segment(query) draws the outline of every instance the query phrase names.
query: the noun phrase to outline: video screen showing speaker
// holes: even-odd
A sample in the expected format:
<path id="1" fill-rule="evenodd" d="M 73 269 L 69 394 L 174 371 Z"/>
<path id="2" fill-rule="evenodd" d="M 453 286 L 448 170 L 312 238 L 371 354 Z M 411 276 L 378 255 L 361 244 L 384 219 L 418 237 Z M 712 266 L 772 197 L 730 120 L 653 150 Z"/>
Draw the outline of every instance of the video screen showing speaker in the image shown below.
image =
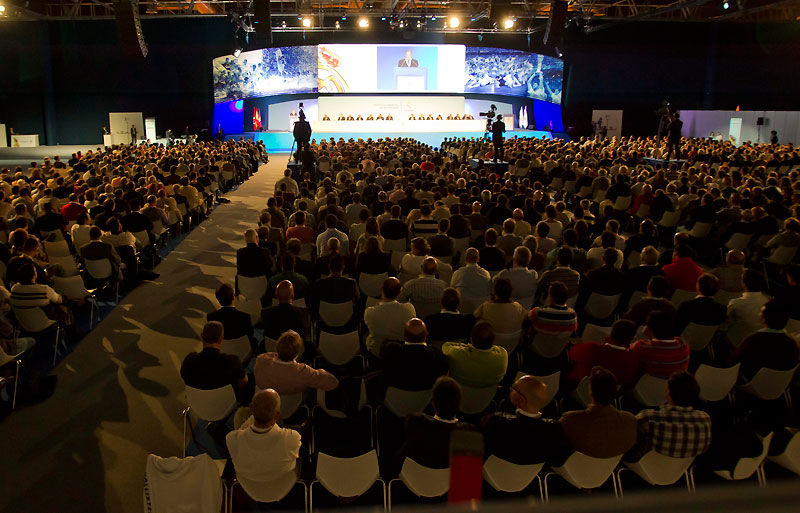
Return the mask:
<path id="1" fill-rule="evenodd" d="M 294 93 L 312 93 L 317 91 L 317 46 L 294 46 L 288 47 L 267 48 L 242 53 L 237 57 L 229 55 L 214 59 L 213 64 L 214 93 L 216 102 L 277 94 Z"/>
<path id="2" fill-rule="evenodd" d="M 515 50 L 484 47 L 467 47 L 465 57 L 465 93 L 478 93 L 523 96 L 554 103 L 561 103 L 563 75 L 563 61 L 557 58 Z"/>

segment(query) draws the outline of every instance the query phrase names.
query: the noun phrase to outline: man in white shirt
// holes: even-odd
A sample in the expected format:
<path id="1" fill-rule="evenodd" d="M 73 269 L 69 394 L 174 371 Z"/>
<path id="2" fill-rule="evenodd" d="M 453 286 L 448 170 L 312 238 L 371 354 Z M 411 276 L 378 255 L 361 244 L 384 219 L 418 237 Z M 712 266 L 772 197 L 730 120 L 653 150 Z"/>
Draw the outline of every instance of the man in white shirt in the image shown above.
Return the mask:
<path id="1" fill-rule="evenodd" d="M 282 183 L 286 185 L 286 191 L 296 196 L 300 195 L 299 194 L 299 190 L 297 182 L 291 177 L 292 173 L 291 169 L 287 168 L 284 172 L 284 177 L 275 182 L 275 192 L 280 191 Z"/>
<path id="2" fill-rule="evenodd" d="M 402 341 L 405 325 L 408 321 L 416 316 L 415 307 L 410 303 L 400 303 L 396 300 L 402 289 L 401 281 L 392 277 L 385 280 L 381 289 L 382 296 L 379 304 L 368 308 L 364 313 L 364 322 L 369 330 L 369 334 L 366 341 L 366 348 L 376 356 L 381 354 L 383 344 L 387 341 Z"/>
<path id="3" fill-rule="evenodd" d="M 476 306 L 484 301 L 489 295 L 491 291 L 491 280 L 489 272 L 479 266 L 479 253 L 477 249 L 473 248 L 469 248 L 465 253 L 465 265 L 454 272 L 451 281 L 451 287 L 455 288 L 461 295 L 463 302 L 468 302 Z"/>
<path id="4" fill-rule="evenodd" d="M 761 310 L 770 298 L 763 291 L 765 285 L 763 275 L 754 269 L 746 269 L 743 276 L 744 291 L 741 297 L 730 300 L 727 309 L 727 335 L 732 345 L 736 347 L 748 336 L 761 329 Z"/>
<path id="5" fill-rule="evenodd" d="M 332 238 L 336 238 L 341 242 L 342 253 L 347 254 L 349 246 L 349 240 L 347 235 L 336 228 L 337 224 L 337 217 L 333 214 L 328 214 L 325 219 L 326 230 L 317 236 L 316 247 L 320 257 L 327 256 L 328 252 L 328 240 Z"/>
<path id="6" fill-rule="evenodd" d="M 248 489 L 247 484 L 273 481 L 288 473 L 294 473 L 301 444 L 301 435 L 297 431 L 279 426 L 277 422 L 280 416 L 280 396 L 273 389 L 257 390 L 250 405 L 251 416 L 237 429 L 231 432 L 226 436 L 227 447 L 239 481 Z"/>
<path id="7" fill-rule="evenodd" d="M 442 296 L 448 285 L 442 280 L 436 278 L 436 274 L 438 265 L 436 259 L 432 257 L 427 257 L 421 266 L 422 274 L 418 277 L 407 282 L 403 285 L 399 301 L 409 301 L 414 305 L 416 313 L 419 317 L 423 317 L 436 313 L 440 310 L 440 305 Z"/>
<path id="8" fill-rule="evenodd" d="M 514 250 L 513 257 L 513 267 L 502 271 L 495 277 L 495 281 L 503 278 L 508 279 L 512 286 L 512 298 L 517 301 L 528 310 L 531 308 L 538 284 L 538 275 L 536 271 L 527 269 L 531 258 L 531 252 L 526 246 L 519 246 Z"/>

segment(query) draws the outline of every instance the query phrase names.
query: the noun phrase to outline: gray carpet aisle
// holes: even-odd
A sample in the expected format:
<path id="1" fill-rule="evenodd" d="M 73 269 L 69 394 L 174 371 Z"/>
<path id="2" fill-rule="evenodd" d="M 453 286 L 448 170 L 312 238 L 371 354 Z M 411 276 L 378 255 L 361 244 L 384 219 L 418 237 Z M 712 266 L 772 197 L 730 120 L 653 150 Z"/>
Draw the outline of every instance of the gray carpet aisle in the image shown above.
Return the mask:
<path id="1" fill-rule="evenodd" d="M 181 456 L 182 435 L 183 384 L 178 372 L 185 354 L 200 347 L 198 336 L 208 312 L 217 307 L 213 292 L 222 282 L 234 283 L 236 249 L 243 245 L 243 230 L 257 225 L 257 212 L 264 207 L 285 167 L 286 155 L 273 155 L 269 163 L 261 166 L 258 173 L 226 197 L 232 202 L 218 206 L 208 220 L 198 227 L 158 266 L 159 280 L 138 286 L 106 317 L 56 369 L 59 381 L 55 394 L 45 402 L 16 411 L 0 423 L 2 478 L 0 482 L 0 511 L 20 513 L 35 512 L 141 512 L 145 460 L 148 452 L 164 456 Z"/>

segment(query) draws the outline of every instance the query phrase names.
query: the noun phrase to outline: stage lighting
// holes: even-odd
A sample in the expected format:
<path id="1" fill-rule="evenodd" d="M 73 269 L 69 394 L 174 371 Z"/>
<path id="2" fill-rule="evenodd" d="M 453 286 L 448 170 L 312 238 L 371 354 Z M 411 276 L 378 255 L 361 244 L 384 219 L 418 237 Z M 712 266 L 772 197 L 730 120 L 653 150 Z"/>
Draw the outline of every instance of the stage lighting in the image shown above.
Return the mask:
<path id="1" fill-rule="evenodd" d="M 514 24 L 514 20 L 510 18 L 506 18 L 504 21 L 503 25 L 505 29 L 509 29 L 513 28 Z"/>
<path id="2" fill-rule="evenodd" d="M 340 22 L 337 20 L 335 23 L 335 28 L 338 29 L 340 28 Z"/>
<path id="3" fill-rule="evenodd" d="M 6 9 L 5 5 L 0 4 L 0 15 L 4 14 Z"/>
<path id="4" fill-rule="evenodd" d="M 435 21 L 436 20 L 436 16 L 432 16 L 431 19 L 431 21 Z"/>
<path id="5" fill-rule="evenodd" d="M 363 17 L 361 18 L 360 18 L 358 22 L 358 26 L 361 28 L 368 28 L 369 26 L 369 21 L 367 18 Z"/>
<path id="6" fill-rule="evenodd" d="M 421 27 L 421 21 L 418 20 L 416 25 L 417 29 L 420 29 Z"/>
<path id="7" fill-rule="evenodd" d="M 458 28 L 460 24 L 460 20 L 458 17 L 454 16 L 449 19 L 449 23 L 448 24 L 450 28 Z"/>
<path id="8" fill-rule="evenodd" d="M 312 23 L 312 21 L 310 17 L 304 17 L 302 20 L 302 25 L 306 28 L 307 28 L 311 27 Z"/>
<path id="9" fill-rule="evenodd" d="M 730 5 L 728 1 L 725 1 L 722 5 L 725 10 L 729 9 Z"/>
<path id="10" fill-rule="evenodd" d="M 402 28 L 400 29 L 404 28 L 404 22 L 401 20 L 399 23 L 399 28 Z"/>
<path id="11" fill-rule="evenodd" d="M 233 54 L 235 58 L 238 58 L 242 52 L 242 48 L 241 47 L 237 47 L 234 51 Z"/>
<path id="12" fill-rule="evenodd" d="M 386 21 L 386 17 L 384 16 L 385 17 L 381 17 L 381 21 Z"/>

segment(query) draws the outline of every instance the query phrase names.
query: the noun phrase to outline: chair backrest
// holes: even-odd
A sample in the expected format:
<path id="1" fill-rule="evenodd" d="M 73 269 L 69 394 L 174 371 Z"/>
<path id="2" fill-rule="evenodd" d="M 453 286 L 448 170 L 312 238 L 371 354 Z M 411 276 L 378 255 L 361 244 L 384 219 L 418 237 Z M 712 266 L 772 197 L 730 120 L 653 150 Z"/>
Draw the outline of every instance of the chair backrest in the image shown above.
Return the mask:
<path id="1" fill-rule="evenodd" d="M 353 303 L 350 301 L 342 303 L 331 303 L 320 301 L 319 306 L 319 311 L 320 319 L 327 325 L 333 327 L 338 327 L 343 326 L 350 321 L 354 313 Z"/>
<path id="2" fill-rule="evenodd" d="M 232 384 L 227 386 L 210 390 L 203 390 L 187 386 L 186 391 L 187 401 L 192 410 L 201 418 L 208 421 L 216 421 L 225 419 L 234 409 L 238 405 Z"/>
<path id="3" fill-rule="evenodd" d="M 561 354 L 570 340 L 570 333 L 556 334 L 550 334 L 541 332 L 537 332 L 532 341 L 531 347 L 535 353 L 544 358 L 553 358 Z"/>
<path id="4" fill-rule="evenodd" d="M 79 276 L 70 276 L 66 277 L 54 277 L 54 289 L 63 296 L 69 299 L 83 300 L 90 295 L 86 288 L 82 278 Z"/>
<path id="5" fill-rule="evenodd" d="M 574 486 L 583 489 L 591 489 L 599 487 L 609 478 L 621 459 L 621 455 L 603 459 L 591 457 L 580 452 L 576 451 L 567 459 L 563 466 L 555 469 L 558 473 Z"/>
<path id="6" fill-rule="evenodd" d="M 737 232 L 732 235 L 725 243 L 725 247 L 729 249 L 735 249 L 742 250 L 746 248 L 749 244 L 752 238 L 753 238 L 753 234 L 748 234 Z"/>
<path id="7" fill-rule="evenodd" d="M 747 457 L 739 459 L 731 475 L 732 480 L 741 480 L 750 478 L 756 471 L 763 462 L 767 455 L 771 441 L 773 437 L 773 433 L 771 432 L 761 439 L 762 445 L 762 453 L 755 457 Z"/>
<path id="8" fill-rule="evenodd" d="M 671 298 L 671 302 L 676 309 L 684 302 L 694 299 L 697 295 L 697 291 L 688 291 L 680 289 L 676 289 Z"/>
<path id="9" fill-rule="evenodd" d="M 772 400 L 777 399 L 783 395 L 788 387 L 798 367 L 796 365 L 793 369 L 781 371 L 767 368 L 763 368 L 759 370 L 750 382 L 741 385 L 741 389 L 753 396 L 763 400 Z"/>
<path id="10" fill-rule="evenodd" d="M 383 283 L 388 277 L 388 273 L 373 274 L 361 273 L 359 277 L 359 286 L 362 293 L 369 297 L 377 298 L 381 297 L 381 288 Z"/>
<path id="11" fill-rule="evenodd" d="M 666 211 L 662 216 L 658 224 L 663 227 L 668 228 L 677 226 L 680 218 L 680 213 L 676 211 Z"/>
<path id="12" fill-rule="evenodd" d="M 796 474 L 800 475 L 800 431 L 794 433 L 782 453 L 773 456 L 769 456 L 770 460 L 790 470 Z"/>
<path id="13" fill-rule="evenodd" d="M 490 455 L 486 460 L 483 467 L 483 478 L 496 490 L 511 493 L 521 492 L 528 487 L 544 466 L 544 463 L 540 463 L 527 465 L 521 465 L 509 462 L 494 455 Z"/>
<path id="14" fill-rule="evenodd" d="M 581 340 L 585 342 L 603 342 L 611 333 L 612 327 L 610 326 L 606 327 L 590 323 L 587 323 L 581 336 Z"/>
<path id="15" fill-rule="evenodd" d="M 51 242 L 44 241 L 45 250 L 49 256 L 56 256 L 60 257 L 67 256 L 71 255 L 68 244 L 66 242 L 63 238 Z"/>
<path id="16" fill-rule="evenodd" d="M 548 405 L 555 397 L 559 391 L 561 375 L 561 371 L 556 371 L 555 373 L 547 375 L 541 376 L 534 376 L 546 385 L 547 397 L 547 401 L 542 407 Z"/>
<path id="17" fill-rule="evenodd" d="M 145 248 L 150 246 L 150 240 L 148 232 L 145 230 L 134 232 L 133 234 L 136 240 L 136 241 L 140 248 Z"/>
<path id="18" fill-rule="evenodd" d="M 13 307 L 13 315 L 24 331 L 33 333 L 37 333 L 45 330 L 54 325 L 57 321 L 48 318 L 44 311 L 39 307 Z"/>
<path id="19" fill-rule="evenodd" d="M 387 388 L 384 400 L 384 406 L 389 409 L 392 413 L 399 417 L 404 417 L 409 414 L 422 412 L 428 405 L 432 398 L 432 389 L 417 391 L 404 390 L 391 386 Z"/>
<path id="20" fill-rule="evenodd" d="M 325 360 L 335 365 L 343 365 L 348 363 L 359 353 L 360 347 L 360 343 L 358 331 L 341 334 L 336 334 L 320 331 L 318 350 Z"/>
<path id="21" fill-rule="evenodd" d="M 656 377 L 645 373 L 639 380 L 635 386 L 632 392 L 633 397 L 644 406 L 659 406 L 665 402 L 667 393 L 667 380 Z"/>
<path id="22" fill-rule="evenodd" d="M 449 490 L 450 478 L 450 472 L 449 468 L 441 469 L 435 469 L 423 466 L 409 458 L 405 458 L 400 472 L 399 477 L 412 493 L 420 497 L 438 497 L 444 495 Z"/>
<path id="23" fill-rule="evenodd" d="M 713 325 L 709 326 L 693 323 L 689 323 L 684 329 L 681 335 L 681 338 L 686 341 L 692 351 L 697 351 L 705 349 L 711 341 L 719 328 L 719 325 Z"/>
<path id="24" fill-rule="evenodd" d="M 678 458 L 667 456 L 652 450 L 647 453 L 637 462 L 633 464 L 625 464 L 651 485 L 666 486 L 671 485 L 677 482 L 689 468 L 694 461 L 694 457 Z"/>
<path id="25" fill-rule="evenodd" d="M 589 376 L 584 376 L 580 381 L 573 392 L 572 397 L 581 405 L 585 407 L 589 405 L 591 399 L 589 391 Z"/>
<path id="26" fill-rule="evenodd" d="M 237 275 L 237 282 L 240 293 L 249 299 L 256 300 L 260 299 L 266 294 L 268 286 L 268 281 L 266 276 L 248 277 Z"/>
<path id="27" fill-rule="evenodd" d="M 731 367 L 723 368 L 714 367 L 706 364 L 701 364 L 695 372 L 695 378 L 699 385 L 700 389 L 700 399 L 704 401 L 711 402 L 719 401 L 725 399 L 735 385 L 738 378 L 740 362 Z"/>
<path id="28" fill-rule="evenodd" d="M 462 393 L 461 412 L 468 414 L 475 414 L 483 412 L 491 403 L 498 388 L 494 386 L 479 388 L 472 387 L 461 384 Z"/>
<path id="29" fill-rule="evenodd" d="M 86 270 L 91 277 L 97 279 L 110 279 L 113 275 L 113 270 L 111 262 L 109 259 L 95 259 L 97 260 L 86 259 L 84 262 Z"/>
<path id="30" fill-rule="evenodd" d="M 74 247 L 79 250 L 82 246 L 90 242 L 89 229 L 84 230 L 84 229 L 79 228 L 72 231 L 72 238 Z"/>
<path id="31" fill-rule="evenodd" d="M 153 227 L 152 232 L 155 236 L 159 237 L 160 236 L 166 231 L 163 225 L 163 222 L 159 219 L 154 221 L 153 222 Z"/>
<path id="32" fill-rule="evenodd" d="M 587 302 L 584 309 L 586 314 L 595 319 L 605 319 L 611 316 L 617 307 L 621 296 L 621 294 L 611 295 L 605 295 L 596 293 L 592 293 Z"/>
<path id="33" fill-rule="evenodd" d="M 293 415 L 300 407 L 303 401 L 303 393 L 296 393 L 294 394 L 284 394 L 280 396 L 280 403 L 281 419 L 287 419 Z"/>
<path id="34" fill-rule="evenodd" d="M 797 245 L 793 247 L 783 246 L 779 246 L 774 249 L 766 260 L 777 265 L 788 265 L 793 259 L 798 249 Z"/>
<path id="35" fill-rule="evenodd" d="M 243 364 L 248 358 L 249 358 L 252 352 L 252 348 L 250 342 L 249 337 L 246 335 L 235 339 L 223 340 L 221 347 L 221 352 L 227 354 L 236 355 Z"/>
<path id="36" fill-rule="evenodd" d="M 273 480 L 264 482 L 249 479 L 245 476 L 237 473 L 237 480 L 249 497 L 261 503 L 266 503 L 277 502 L 287 496 L 297 482 L 297 477 L 296 472 L 292 471 Z"/>
<path id="37" fill-rule="evenodd" d="M 690 237 L 697 238 L 704 238 L 708 236 L 714 224 L 710 222 L 697 222 L 693 225 L 692 229 L 688 232 Z"/>
<path id="38" fill-rule="evenodd" d="M 416 314 L 417 318 L 423 319 L 426 317 L 440 312 L 442 307 L 441 302 L 419 301 L 412 301 Z"/>
<path id="39" fill-rule="evenodd" d="M 320 452 L 318 455 L 316 469 L 316 477 L 325 489 L 337 497 L 357 497 L 366 493 L 379 477 L 379 468 L 376 450 L 372 450 L 357 457 L 343 458 L 336 457 Z"/>
<path id="40" fill-rule="evenodd" d="M 515 295 L 514 300 L 516 301 L 526 310 L 531 310 L 533 307 L 533 303 L 535 298 L 534 296 L 516 297 Z"/>
<path id="41" fill-rule="evenodd" d="M 618 196 L 615 202 L 614 209 L 617 210 L 626 210 L 630 208 L 631 202 L 631 196 Z"/>
<path id="42" fill-rule="evenodd" d="M 509 355 L 514 352 L 518 345 L 522 334 L 522 330 L 518 330 L 514 332 L 508 333 L 495 332 L 495 337 L 494 344 L 504 348 Z"/>
<path id="43" fill-rule="evenodd" d="M 384 251 L 399 252 L 404 252 L 407 250 L 406 246 L 407 244 L 406 239 L 384 239 L 384 243 L 383 245 Z"/>

